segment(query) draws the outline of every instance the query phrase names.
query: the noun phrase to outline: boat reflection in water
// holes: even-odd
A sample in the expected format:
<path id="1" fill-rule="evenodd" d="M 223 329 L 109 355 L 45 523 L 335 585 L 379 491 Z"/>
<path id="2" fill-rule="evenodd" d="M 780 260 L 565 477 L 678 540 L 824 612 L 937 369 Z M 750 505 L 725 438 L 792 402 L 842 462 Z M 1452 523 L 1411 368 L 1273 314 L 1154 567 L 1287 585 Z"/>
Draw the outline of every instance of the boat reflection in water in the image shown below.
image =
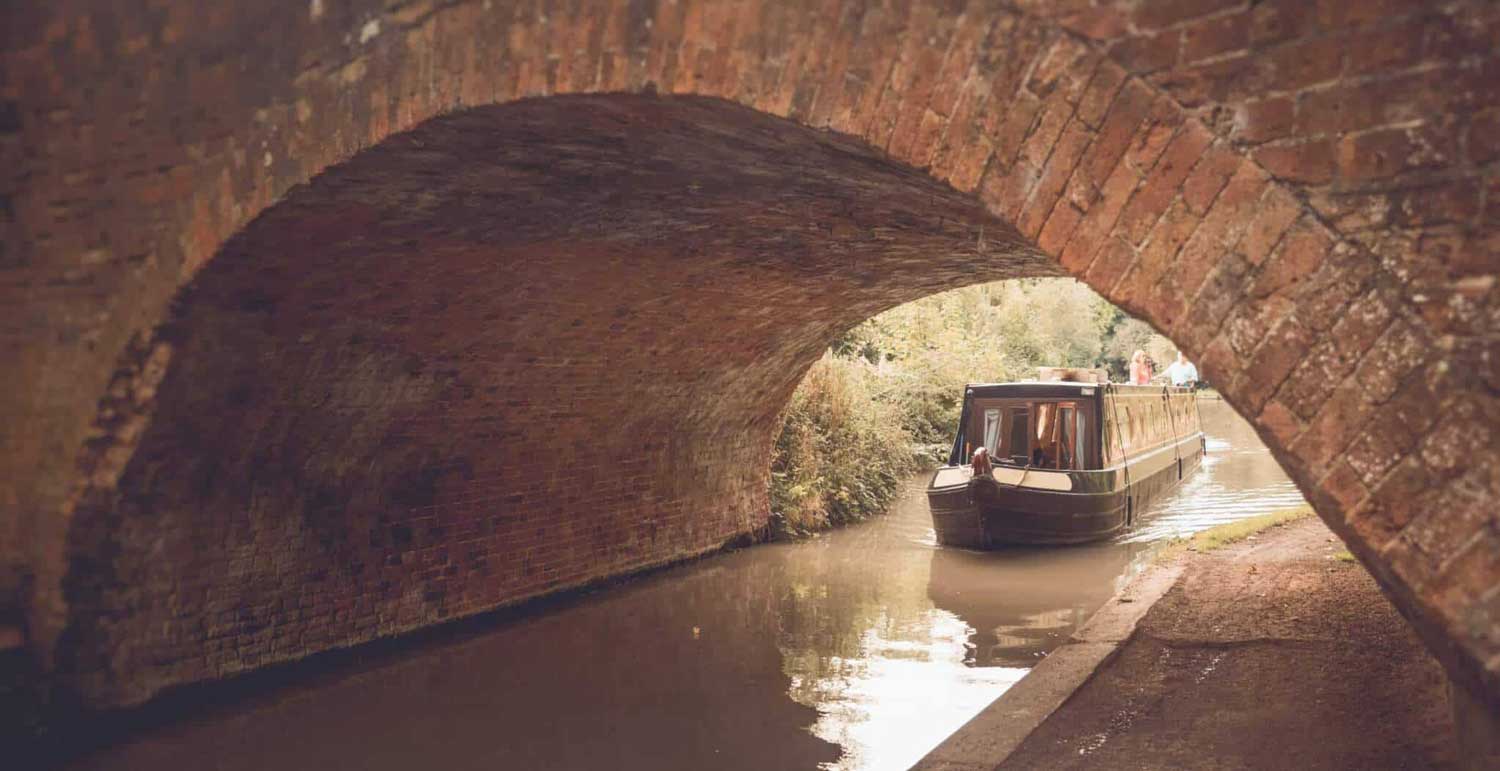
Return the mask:
<path id="1" fill-rule="evenodd" d="M 933 550 L 928 593 L 934 605 L 958 616 L 971 628 L 966 663 L 972 666 L 1030 667 L 1065 640 L 1141 568 L 1134 558 L 1151 547 L 1141 544 L 1102 544 L 1061 549 L 1024 547 L 988 552 L 941 548 Z"/>

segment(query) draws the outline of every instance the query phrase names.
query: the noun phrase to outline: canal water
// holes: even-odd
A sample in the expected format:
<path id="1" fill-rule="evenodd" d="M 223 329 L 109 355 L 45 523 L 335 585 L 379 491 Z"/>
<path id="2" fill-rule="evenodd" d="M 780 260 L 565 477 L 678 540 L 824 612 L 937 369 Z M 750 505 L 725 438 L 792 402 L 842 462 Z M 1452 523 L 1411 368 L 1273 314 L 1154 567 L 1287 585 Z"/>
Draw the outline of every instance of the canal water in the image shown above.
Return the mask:
<path id="1" fill-rule="evenodd" d="M 377 654 L 138 736 L 82 760 L 86 768 L 345 769 L 905 769 L 1001 694 L 1075 630 L 1167 541 L 1224 522 L 1302 504 L 1302 499 L 1248 425 L 1220 401 L 1202 403 L 1209 452 L 1203 468 L 1116 542 L 1091 546 L 978 553 L 936 547 L 922 489 L 926 477 L 912 480 L 889 515 L 804 542 L 765 545 L 713 557 L 583 597 L 535 614 L 391 654 Z"/>

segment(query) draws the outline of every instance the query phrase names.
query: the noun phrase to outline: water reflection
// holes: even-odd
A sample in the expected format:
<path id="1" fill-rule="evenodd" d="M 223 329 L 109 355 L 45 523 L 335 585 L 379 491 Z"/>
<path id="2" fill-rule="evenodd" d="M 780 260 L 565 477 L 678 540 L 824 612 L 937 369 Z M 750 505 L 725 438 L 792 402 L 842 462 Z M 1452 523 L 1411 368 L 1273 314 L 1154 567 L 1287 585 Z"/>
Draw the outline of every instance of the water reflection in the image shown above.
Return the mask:
<path id="1" fill-rule="evenodd" d="M 1221 401 L 1204 401 L 1201 406 L 1207 441 L 1207 451 L 1202 470 L 1184 482 L 1177 492 L 1154 506 L 1124 539 L 1131 542 L 1143 543 L 1183 536 L 1244 517 L 1304 505 L 1305 499 L 1273 459 L 1250 425 Z"/>
<path id="2" fill-rule="evenodd" d="M 213 768 L 678 769 L 905 769 L 1016 681 L 1039 659 L 1062 642 L 1142 564 L 1158 540 L 1301 501 L 1245 423 L 1218 402 L 1203 405 L 1211 452 L 1202 472 L 1119 542 L 1085 547 L 976 553 L 936 548 L 919 479 L 888 517 L 802 543 L 761 546 L 671 570 L 490 631 L 334 672 L 278 693 L 145 735 L 81 762 L 88 768 L 209 767 Z"/>
<path id="3" fill-rule="evenodd" d="M 1021 549 L 984 553 L 939 549 L 932 553 L 929 595 L 935 606 L 951 612 L 975 629 L 970 639 L 971 655 L 965 662 L 972 666 L 1027 667 L 1061 643 L 1129 578 L 1134 558 L 1144 550 L 1144 546 L 1108 544 L 1061 549 Z"/>

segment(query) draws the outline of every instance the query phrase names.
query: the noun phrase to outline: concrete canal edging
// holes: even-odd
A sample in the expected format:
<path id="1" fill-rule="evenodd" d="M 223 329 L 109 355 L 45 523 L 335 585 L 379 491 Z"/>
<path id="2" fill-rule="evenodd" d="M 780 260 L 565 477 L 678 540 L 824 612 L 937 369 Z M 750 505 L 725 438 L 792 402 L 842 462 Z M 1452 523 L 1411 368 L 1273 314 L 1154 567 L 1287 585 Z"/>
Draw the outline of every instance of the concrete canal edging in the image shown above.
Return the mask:
<path id="1" fill-rule="evenodd" d="M 914 771 L 988 771 L 1000 765 L 1039 726 L 1124 645 L 1148 611 L 1174 586 L 1186 567 L 1179 563 L 1153 566 L 1135 578 L 1105 604 L 1066 643 L 1053 651 L 1011 688 L 975 716 L 914 766 Z"/>

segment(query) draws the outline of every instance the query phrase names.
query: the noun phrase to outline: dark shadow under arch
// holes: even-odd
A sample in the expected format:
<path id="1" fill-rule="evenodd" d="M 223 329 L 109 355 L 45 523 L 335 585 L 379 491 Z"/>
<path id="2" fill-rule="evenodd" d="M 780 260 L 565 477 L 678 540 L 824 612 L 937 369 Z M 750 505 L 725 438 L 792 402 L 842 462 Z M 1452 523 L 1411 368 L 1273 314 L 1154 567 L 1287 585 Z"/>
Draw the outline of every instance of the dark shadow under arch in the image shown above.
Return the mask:
<path id="1" fill-rule="evenodd" d="M 1061 268 L 973 199 L 849 139 L 712 99 L 605 96 L 534 100 L 447 115 L 390 139 L 294 190 L 233 238 L 185 291 L 148 349 L 171 361 L 150 399 L 151 417 L 116 486 L 87 493 L 77 509 L 66 594 L 72 608 L 59 662 L 82 689 L 133 702 L 172 682 L 221 675 L 503 606 L 533 596 L 704 552 L 765 525 L 767 460 L 776 416 L 803 372 L 838 332 L 884 309 L 940 290 L 985 280 L 1061 274 Z"/>

